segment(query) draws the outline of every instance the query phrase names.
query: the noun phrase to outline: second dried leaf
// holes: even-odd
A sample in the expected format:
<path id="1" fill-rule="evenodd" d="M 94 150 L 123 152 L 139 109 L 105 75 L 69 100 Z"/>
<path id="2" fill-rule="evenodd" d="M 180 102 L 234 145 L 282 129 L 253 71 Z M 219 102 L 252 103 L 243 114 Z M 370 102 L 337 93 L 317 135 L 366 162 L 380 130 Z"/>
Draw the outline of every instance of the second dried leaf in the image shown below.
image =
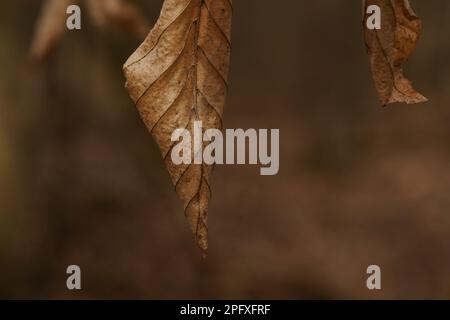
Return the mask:
<path id="1" fill-rule="evenodd" d="M 422 24 L 420 20 L 413 11 L 408 0 L 368 0 L 364 2 L 364 11 L 366 14 L 364 18 L 364 35 L 367 48 L 370 58 L 373 79 L 380 100 L 383 105 L 398 102 L 410 104 L 418 103 L 428 101 L 425 97 L 414 89 L 411 82 L 403 74 L 403 65 L 408 59 L 414 50 L 422 29 Z M 367 8 L 372 5 L 377 5 L 381 10 L 381 29 L 377 29 L 371 30 L 366 26 L 366 22 L 370 15 L 366 13 Z"/>

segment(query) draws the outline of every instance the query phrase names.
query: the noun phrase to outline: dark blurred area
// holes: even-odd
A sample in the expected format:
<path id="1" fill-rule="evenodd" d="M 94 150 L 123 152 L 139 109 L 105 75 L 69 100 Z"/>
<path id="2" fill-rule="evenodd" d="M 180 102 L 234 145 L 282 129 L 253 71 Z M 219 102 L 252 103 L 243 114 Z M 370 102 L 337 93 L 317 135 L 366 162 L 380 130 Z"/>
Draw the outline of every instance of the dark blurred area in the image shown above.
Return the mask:
<path id="1" fill-rule="evenodd" d="M 215 171 L 209 221 L 210 251 L 206 260 L 201 258 L 158 150 L 123 86 L 122 64 L 141 42 L 118 32 L 99 32 L 83 17 L 83 30 L 68 32 L 56 52 L 43 66 L 31 68 L 27 60 L 40 0 L 0 1 L 0 298 L 172 298 L 211 299 L 386 298 L 450 298 L 450 1 L 413 1 L 413 7 L 425 24 L 418 48 L 404 70 L 417 89 L 431 99 L 427 104 L 380 106 L 373 86 L 361 31 L 361 1 L 328 0 L 310 1 L 234 0 L 233 47 L 229 96 L 224 120 L 226 128 L 281 128 L 280 174 L 275 177 L 261 177 L 255 166 L 218 166 Z M 381 266 L 383 291 L 371 292 L 366 289 L 366 268 L 373 263 Z M 82 268 L 82 291 L 71 292 L 66 289 L 66 268 L 73 263 Z M 136 1 L 152 24 L 156 21 L 163 0 Z"/>

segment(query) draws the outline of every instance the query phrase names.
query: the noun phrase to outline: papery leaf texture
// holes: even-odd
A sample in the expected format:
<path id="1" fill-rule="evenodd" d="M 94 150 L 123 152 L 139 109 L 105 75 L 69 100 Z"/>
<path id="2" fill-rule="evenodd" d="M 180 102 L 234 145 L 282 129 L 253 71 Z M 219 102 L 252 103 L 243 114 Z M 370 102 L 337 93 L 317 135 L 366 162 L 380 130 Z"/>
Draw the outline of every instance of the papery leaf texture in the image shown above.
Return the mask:
<path id="1" fill-rule="evenodd" d="M 184 206 L 184 212 L 200 249 L 205 253 L 208 247 L 207 234 L 208 207 L 211 196 L 211 178 L 212 166 L 204 164 L 192 164 L 174 165 L 171 159 L 171 151 L 174 146 L 170 136 L 177 128 L 185 128 L 193 135 L 193 121 L 202 121 L 203 129 L 222 129 L 222 116 L 224 109 L 228 85 L 227 85 L 231 47 L 232 0 L 165 0 L 160 16 L 156 24 L 140 47 L 133 53 L 124 65 L 124 73 L 127 81 L 126 86 L 132 99 L 135 103 L 144 122 L 158 144 L 175 189 Z"/>
<path id="2" fill-rule="evenodd" d="M 409 59 L 415 48 L 421 32 L 422 26 L 421 20 L 418 18 L 412 9 L 408 0 L 363 0 L 364 12 L 364 21 L 363 23 L 366 46 L 369 54 L 373 80 L 380 100 L 383 105 L 398 102 L 410 104 L 418 103 L 427 101 L 427 99 L 413 88 L 411 81 L 406 78 L 403 73 L 403 64 Z M 368 19 L 367 8 L 369 5 L 376 5 L 380 7 L 381 11 L 381 29 L 370 30 L 366 25 L 367 17 Z"/>

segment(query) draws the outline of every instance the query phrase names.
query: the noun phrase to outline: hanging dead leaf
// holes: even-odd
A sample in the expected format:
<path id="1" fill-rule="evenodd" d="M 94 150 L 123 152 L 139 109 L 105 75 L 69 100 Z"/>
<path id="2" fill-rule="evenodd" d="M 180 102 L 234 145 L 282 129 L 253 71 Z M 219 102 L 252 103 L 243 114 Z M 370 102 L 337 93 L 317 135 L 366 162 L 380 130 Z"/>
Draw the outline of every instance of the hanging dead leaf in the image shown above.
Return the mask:
<path id="1" fill-rule="evenodd" d="M 135 6 L 122 0 L 87 0 L 87 4 L 89 9 L 88 11 L 92 17 L 95 24 L 101 29 L 117 26 L 132 36 L 144 38 L 150 29 L 146 19 L 141 15 Z"/>
<path id="2" fill-rule="evenodd" d="M 207 249 L 207 228 L 208 204 L 211 196 L 210 181 L 212 167 L 204 164 L 174 165 L 171 160 L 171 150 L 174 145 L 171 141 L 171 134 L 178 128 L 187 128 L 192 134 L 194 121 L 202 121 L 204 130 L 213 128 L 222 129 L 222 117 L 227 90 L 227 81 L 231 46 L 230 45 L 232 6 L 231 0 L 165 0 L 160 17 L 155 26 L 141 46 L 132 54 L 124 66 L 124 73 L 127 80 L 126 87 L 137 107 L 143 120 L 158 144 L 178 195 L 184 204 L 185 214 L 199 246 L 204 253 Z"/>
<path id="3" fill-rule="evenodd" d="M 421 31 L 422 26 L 421 22 L 412 9 L 408 0 L 366 0 L 364 3 L 364 33 L 366 45 L 369 53 L 373 79 L 380 99 L 383 105 L 396 102 L 403 102 L 409 104 L 418 103 L 428 101 L 425 97 L 413 89 L 412 84 L 403 74 L 402 66 L 408 59 L 414 50 Z M 367 28 L 366 23 L 368 16 L 367 7 L 371 5 L 376 5 L 380 7 L 381 11 L 381 29 L 377 29 L 371 30 Z"/>
<path id="4" fill-rule="evenodd" d="M 37 21 L 34 35 L 31 47 L 31 53 L 30 51 L 31 60 L 35 62 L 40 62 L 44 60 L 58 44 L 66 31 L 66 21 L 67 17 L 66 12 L 68 6 L 72 4 L 77 4 L 79 0 L 46 0 L 42 6 L 40 15 Z"/>
<path id="5" fill-rule="evenodd" d="M 66 22 L 68 16 L 66 12 L 68 6 L 84 3 L 79 0 L 44 0 L 42 7 L 41 12 L 36 24 L 34 37 L 32 43 L 30 55 L 33 62 L 42 62 L 53 50 L 60 42 L 67 29 Z M 85 0 L 87 3 L 87 9 L 95 25 L 101 29 L 117 27 L 131 35 L 140 38 L 144 38 L 150 28 L 145 18 L 141 15 L 134 5 L 123 0 Z"/>

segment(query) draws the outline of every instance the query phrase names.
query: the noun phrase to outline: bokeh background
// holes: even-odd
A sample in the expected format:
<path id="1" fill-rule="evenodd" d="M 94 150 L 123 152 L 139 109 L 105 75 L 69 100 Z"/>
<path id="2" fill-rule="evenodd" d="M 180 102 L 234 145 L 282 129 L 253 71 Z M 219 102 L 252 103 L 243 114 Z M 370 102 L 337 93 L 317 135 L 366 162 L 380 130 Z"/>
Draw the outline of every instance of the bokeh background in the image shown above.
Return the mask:
<path id="1" fill-rule="evenodd" d="M 450 298 L 450 1 L 412 1 L 425 26 L 415 54 L 405 69 L 416 88 L 430 98 L 429 104 L 380 107 L 372 83 L 361 31 L 361 1 L 329 0 L 234 0 L 233 47 L 229 97 L 224 121 L 227 128 L 281 128 L 281 166 L 279 176 L 261 177 L 256 166 L 220 166 L 215 169 L 209 224 L 211 249 L 207 259 L 201 259 L 157 148 L 125 91 L 121 65 L 141 42 L 118 32 L 98 32 L 84 15 L 82 31 L 68 32 L 57 52 L 41 67 L 30 67 L 27 60 L 40 0 L 0 1 L 0 298 L 257 298 L 295 299 L 300 298 Z M 366 268 L 373 263 L 382 266 L 382 292 L 371 292 L 366 289 Z M 82 291 L 70 292 L 65 288 L 67 265 L 76 264 L 82 268 Z M 163 0 L 136 1 L 153 25 L 158 15 Z"/>

